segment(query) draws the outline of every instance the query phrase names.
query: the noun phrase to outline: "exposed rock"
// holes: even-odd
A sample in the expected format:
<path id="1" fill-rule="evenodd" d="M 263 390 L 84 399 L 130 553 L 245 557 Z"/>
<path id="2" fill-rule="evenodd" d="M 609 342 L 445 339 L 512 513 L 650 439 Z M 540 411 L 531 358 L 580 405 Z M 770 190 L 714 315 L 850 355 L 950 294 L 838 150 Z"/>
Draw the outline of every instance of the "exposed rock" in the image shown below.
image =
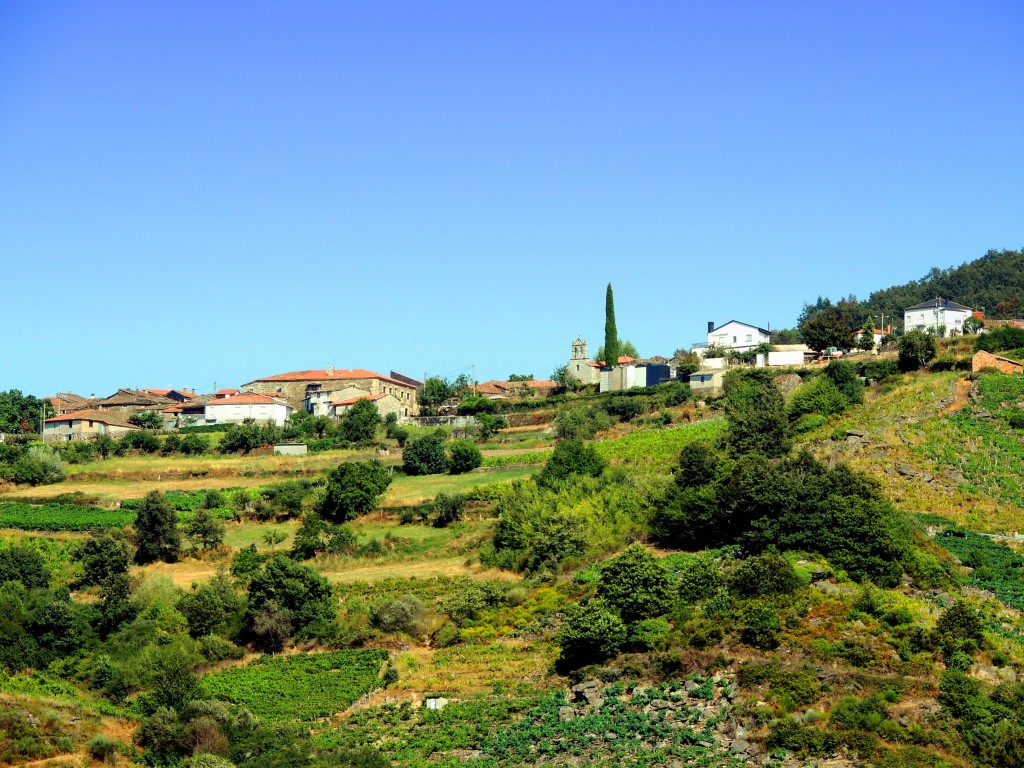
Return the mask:
<path id="1" fill-rule="evenodd" d="M 650 708 L 656 711 L 660 710 L 664 710 L 673 708 L 673 704 L 667 700 L 661 699 L 655 699 L 650 702 Z"/>
<path id="2" fill-rule="evenodd" d="M 851 429 L 847 429 L 846 436 L 860 439 L 865 438 L 867 433 L 863 430 Z"/>
<path id="3" fill-rule="evenodd" d="M 559 708 L 559 719 L 562 721 L 566 721 L 574 719 L 576 716 L 576 712 L 574 707 L 570 706 L 563 706 Z"/>

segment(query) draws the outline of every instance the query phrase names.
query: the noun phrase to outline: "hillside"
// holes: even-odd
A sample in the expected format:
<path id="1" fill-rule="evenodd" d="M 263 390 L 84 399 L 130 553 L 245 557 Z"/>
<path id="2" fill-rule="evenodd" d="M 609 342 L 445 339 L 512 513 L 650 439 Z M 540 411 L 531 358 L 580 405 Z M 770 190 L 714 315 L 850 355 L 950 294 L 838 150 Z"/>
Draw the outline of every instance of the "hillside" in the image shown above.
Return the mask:
<path id="1" fill-rule="evenodd" d="M 936 297 L 943 297 L 974 308 L 984 308 L 987 317 L 997 319 L 1019 318 L 1024 312 L 1024 250 L 991 250 L 982 257 L 956 267 L 934 268 L 920 279 L 872 292 L 866 300 L 840 299 L 840 305 L 858 328 L 868 316 L 902 319 L 903 309 Z M 833 303 L 819 297 L 817 305 L 811 303 L 810 310 L 825 308 Z"/>
<path id="2" fill-rule="evenodd" d="M 665 391 L 561 403 L 551 428 L 487 438 L 483 468 L 464 474 L 402 475 L 402 455 L 387 457 L 396 472 L 372 511 L 340 525 L 316 517 L 331 467 L 367 460 L 359 449 L 327 451 L 310 458 L 130 455 L 75 464 L 64 483 L 13 489 L 0 497 L 0 576 L 1 632 L 2 761 L 171 765 L 210 768 L 389 766 L 764 765 L 1019 766 L 1024 733 L 1024 581 L 1014 533 L 1023 527 L 1024 378 L 943 371 L 894 375 L 867 388 L 819 366 L 803 372 L 803 383 L 776 399 L 771 377 L 752 374 L 744 394 L 700 408 Z M 193 535 L 173 562 L 132 563 L 125 574 L 89 578 L 95 568 L 128 556 L 137 519 L 155 490 L 186 532 L 207 512 L 225 528 L 222 541 L 208 549 Z M 731 449 L 746 418 L 754 419 L 755 453 Z M 450 502 L 437 494 L 461 494 L 463 507 L 442 521 Z"/>

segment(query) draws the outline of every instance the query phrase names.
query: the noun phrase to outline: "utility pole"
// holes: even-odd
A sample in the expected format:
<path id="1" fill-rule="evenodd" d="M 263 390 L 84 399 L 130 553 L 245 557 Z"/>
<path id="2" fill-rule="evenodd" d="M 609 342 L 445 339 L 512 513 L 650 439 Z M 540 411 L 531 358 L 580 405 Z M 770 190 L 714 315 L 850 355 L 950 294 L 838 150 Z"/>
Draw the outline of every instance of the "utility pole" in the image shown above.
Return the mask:
<path id="1" fill-rule="evenodd" d="M 475 397 L 477 394 L 476 384 L 475 371 L 475 364 L 471 364 L 472 375 L 472 379 L 473 393 Z"/>

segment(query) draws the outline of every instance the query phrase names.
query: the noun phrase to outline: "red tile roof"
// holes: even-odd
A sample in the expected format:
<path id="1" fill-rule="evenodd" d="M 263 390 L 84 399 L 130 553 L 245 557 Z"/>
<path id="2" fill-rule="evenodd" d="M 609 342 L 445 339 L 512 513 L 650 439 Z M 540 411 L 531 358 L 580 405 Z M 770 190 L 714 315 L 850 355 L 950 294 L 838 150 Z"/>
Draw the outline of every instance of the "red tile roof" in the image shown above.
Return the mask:
<path id="1" fill-rule="evenodd" d="M 364 369 L 332 369 L 331 371 L 325 370 L 311 370 L 290 372 L 272 376 L 260 378 L 248 383 L 265 382 L 290 382 L 369 379 L 377 379 L 399 385 L 411 389 L 416 388 L 411 385 L 378 373 Z"/>
<path id="2" fill-rule="evenodd" d="M 221 389 L 214 393 L 216 397 L 217 396 L 221 397 L 232 396 L 238 394 L 239 390 L 235 388 L 225 388 Z"/>
<path id="3" fill-rule="evenodd" d="M 251 393 L 245 393 L 226 398 L 221 398 L 209 401 L 205 404 L 208 406 L 232 406 L 246 404 L 274 404 L 285 405 L 284 401 L 266 395 Z"/>
<path id="4" fill-rule="evenodd" d="M 361 400 L 375 401 L 386 396 L 385 394 L 376 394 L 374 395 L 370 395 L 358 396 L 344 400 L 330 403 L 331 407 L 351 405 Z"/>

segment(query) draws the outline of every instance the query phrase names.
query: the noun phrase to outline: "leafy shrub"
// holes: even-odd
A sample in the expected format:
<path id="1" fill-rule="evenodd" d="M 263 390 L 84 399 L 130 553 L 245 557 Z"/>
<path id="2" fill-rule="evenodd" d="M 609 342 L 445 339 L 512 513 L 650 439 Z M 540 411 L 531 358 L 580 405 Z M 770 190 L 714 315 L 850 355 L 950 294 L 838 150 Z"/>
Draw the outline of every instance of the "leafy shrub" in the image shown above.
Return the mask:
<path id="1" fill-rule="evenodd" d="M 554 434 L 560 440 L 581 440 L 592 439 L 599 431 L 609 428 L 612 422 L 606 411 L 591 405 L 578 405 L 559 412 L 554 422 Z"/>
<path id="2" fill-rule="evenodd" d="M 721 585 L 721 580 L 717 563 L 710 557 L 706 555 L 697 555 L 686 562 L 677 572 L 679 595 L 684 602 L 691 603 L 699 602 L 708 599 L 713 596 Z"/>
<path id="3" fill-rule="evenodd" d="M 328 475 L 325 495 L 321 498 L 317 511 L 324 517 L 334 522 L 345 522 L 372 511 L 377 504 L 380 497 L 391 483 L 391 476 L 387 468 L 378 460 L 371 461 L 347 462 L 341 464 Z"/>
<path id="4" fill-rule="evenodd" d="M 557 636 L 557 641 L 560 648 L 559 665 L 564 669 L 573 669 L 581 666 L 598 663 L 616 654 L 627 639 L 627 628 L 620 618 L 608 607 L 604 601 L 598 598 L 590 600 L 569 610 Z"/>
<path id="5" fill-rule="evenodd" d="M 857 375 L 855 367 L 848 361 L 840 359 L 830 361 L 825 370 L 825 377 L 829 378 L 850 404 L 861 404 L 864 400 L 864 387 Z"/>
<path id="6" fill-rule="evenodd" d="M 460 439 L 453 441 L 450 447 L 450 457 L 449 470 L 451 474 L 460 474 L 472 471 L 482 464 L 483 458 L 480 450 L 469 440 Z"/>
<path id="7" fill-rule="evenodd" d="M 936 341 L 934 336 L 913 329 L 902 336 L 899 341 L 899 348 L 898 366 L 901 371 L 915 371 L 925 366 L 936 355 Z M 984 336 L 979 339 L 988 337 Z"/>
<path id="8" fill-rule="evenodd" d="M 592 477 L 596 477 L 603 472 L 607 464 L 594 447 L 574 439 L 560 440 L 538 477 L 538 482 L 545 485 L 549 485 L 565 479 L 571 475 L 578 475 Z"/>
<path id="9" fill-rule="evenodd" d="M 449 494 L 441 493 L 434 498 L 433 507 L 435 513 L 434 526 L 442 528 L 462 519 L 467 503 L 466 497 L 458 493 Z"/>
<path id="10" fill-rule="evenodd" d="M 753 601 L 747 604 L 743 616 L 743 624 L 741 632 L 741 637 L 744 642 L 756 648 L 768 650 L 776 648 L 780 644 L 781 625 L 774 607 L 760 601 Z"/>
<path id="11" fill-rule="evenodd" d="M 409 441 L 403 451 L 403 470 L 410 475 L 425 475 L 446 473 L 449 468 L 449 458 L 444 446 L 445 436 L 436 432 Z"/>
<path id="12" fill-rule="evenodd" d="M 962 600 L 957 600 L 953 605 L 943 611 L 936 623 L 936 629 L 945 650 L 950 655 L 957 650 L 966 650 L 973 651 L 983 646 L 985 641 L 984 626 L 977 612 L 969 604 Z"/>
<path id="13" fill-rule="evenodd" d="M 24 454 L 14 465 L 13 478 L 16 483 L 36 486 L 41 485 L 58 483 L 66 479 L 67 474 L 64 464 L 56 453 L 51 447 L 44 445 L 30 445 Z"/>
<path id="14" fill-rule="evenodd" d="M 789 418 L 793 421 L 806 414 L 817 414 L 825 417 L 843 412 L 849 406 L 850 402 L 846 396 L 841 392 L 832 379 L 827 376 L 819 376 L 800 387 L 791 400 L 789 408 Z"/>
<path id="15" fill-rule="evenodd" d="M 628 623 L 661 616 L 670 611 L 675 594 L 671 577 L 654 557 L 641 544 L 634 544 L 618 556 L 603 565 L 597 587 L 597 594 Z"/>
<path id="16" fill-rule="evenodd" d="M 900 372 L 899 366 L 895 360 L 887 359 L 881 359 L 877 360 L 870 360 L 863 363 L 861 367 L 861 374 L 869 380 L 878 381 L 897 376 Z"/>
<path id="17" fill-rule="evenodd" d="M 799 579 L 794 568 L 787 559 L 773 552 L 750 557 L 742 561 L 733 569 L 730 580 L 731 588 L 739 595 L 746 597 L 758 597 L 787 594 L 795 590 L 799 585 Z"/>
<path id="18" fill-rule="evenodd" d="M 650 402 L 648 398 L 635 396 L 613 396 L 607 400 L 604 407 L 606 412 L 614 418 L 627 422 L 647 412 L 650 408 Z"/>
<path id="19" fill-rule="evenodd" d="M 672 632 L 672 626 L 665 618 L 660 617 L 640 620 L 628 627 L 627 645 L 639 651 L 647 651 L 656 649 L 666 641 Z"/>
<path id="20" fill-rule="evenodd" d="M 426 606 L 415 595 L 405 595 L 396 600 L 380 602 L 375 604 L 371 607 L 371 621 L 372 625 L 384 632 L 391 633 L 401 632 L 415 637 L 423 634 L 427 612 Z"/>
<path id="21" fill-rule="evenodd" d="M 89 754 L 95 759 L 102 762 L 113 762 L 123 746 L 120 742 L 109 738 L 101 734 L 97 734 L 88 742 L 87 747 Z"/>
<path id="22" fill-rule="evenodd" d="M 988 333 L 979 335 L 975 338 L 975 351 L 982 350 L 993 353 L 1015 349 L 1024 348 L 1024 329 L 1011 326 L 1004 326 L 991 329 Z"/>

